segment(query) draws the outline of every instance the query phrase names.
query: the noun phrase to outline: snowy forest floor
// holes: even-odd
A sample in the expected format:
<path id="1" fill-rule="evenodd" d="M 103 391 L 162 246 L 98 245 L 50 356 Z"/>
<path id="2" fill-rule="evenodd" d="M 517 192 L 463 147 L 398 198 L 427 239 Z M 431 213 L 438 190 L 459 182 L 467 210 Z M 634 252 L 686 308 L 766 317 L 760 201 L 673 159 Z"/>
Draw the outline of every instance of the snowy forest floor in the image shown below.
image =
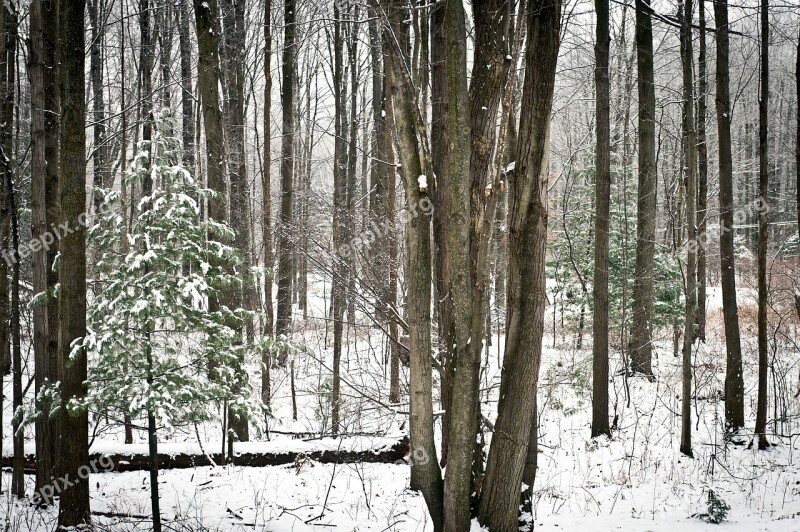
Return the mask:
<path id="1" fill-rule="evenodd" d="M 679 358 L 673 357 L 671 332 L 662 332 L 657 345 L 656 382 L 623 378 L 619 349 L 612 347 L 610 401 L 616 428 L 611 439 L 590 439 L 591 355 L 588 333 L 582 349 L 575 349 L 575 335 L 553 330 L 551 309 L 540 378 L 539 398 L 540 450 L 533 519 L 536 530 L 629 530 L 633 531 L 700 530 L 800 530 L 800 401 L 794 397 L 798 384 L 800 330 L 794 317 L 773 335 L 769 430 L 772 449 L 760 452 L 748 447 L 751 437 L 744 432 L 731 443 L 723 439 L 724 348 L 717 291 L 712 291 L 709 303 L 708 343 L 696 345 L 693 407 L 694 459 L 679 453 L 681 375 Z M 227 466 L 161 471 L 159 484 L 166 531 L 270 531 L 327 529 L 369 531 L 432 530 L 421 496 L 408 490 L 409 467 L 404 464 L 323 464 L 302 460 L 290 465 L 258 468 Z M 341 443 L 332 439 L 305 441 L 329 428 L 331 335 L 325 335 L 325 288 L 319 283 L 310 304 L 308 321 L 298 323 L 307 351 L 294 355 L 298 419 L 292 422 L 289 370 L 273 369 L 273 415 L 269 449 L 376 445 L 401 436 L 406 428 L 408 404 L 387 405 L 388 369 L 382 362 L 382 334 L 365 318 L 350 329 L 342 366 L 344 404 L 341 417 L 348 433 L 363 435 Z M 98 530 L 145 531 L 150 529 L 149 475 L 146 471 L 92 473 L 90 480 L 92 506 Z M 49 531 L 55 528 L 56 509 L 39 510 L 8 495 L 10 472 L 3 472 L 0 516 L 7 531 Z M 752 431 L 755 415 L 756 359 L 755 333 L 743 312 L 747 428 Z M 494 419 L 500 374 L 497 347 L 503 339 L 495 337 L 482 371 L 482 406 L 484 415 Z M 706 512 L 709 488 L 731 506 L 726 522 L 720 525 L 708 524 L 693 515 Z M 161 434 L 161 441 L 171 449 L 199 448 L 194 426 Z M 119 429 L 101 427 L 91 450 L 123 450 Z M 10 455 L 10 377 L 4 378 L 3 455 Z M 198 428 L 204 450 L 220 448 L 219 427 L 208 424 Z M 28 428 L 26 450 L 33 450 L 33 430 Z M 401 387 L 406 391 L 408 375 L 403 367 Z M 33 490 L 33 475 L 26 475 L 30 494 Z M 136 435 L 138 444 L 145 442 L 145 433 Z M 252 428 L 253 439 L 265 439 Z M 260 374 L 254 369 L 253 381 L 256 385 Z"/>

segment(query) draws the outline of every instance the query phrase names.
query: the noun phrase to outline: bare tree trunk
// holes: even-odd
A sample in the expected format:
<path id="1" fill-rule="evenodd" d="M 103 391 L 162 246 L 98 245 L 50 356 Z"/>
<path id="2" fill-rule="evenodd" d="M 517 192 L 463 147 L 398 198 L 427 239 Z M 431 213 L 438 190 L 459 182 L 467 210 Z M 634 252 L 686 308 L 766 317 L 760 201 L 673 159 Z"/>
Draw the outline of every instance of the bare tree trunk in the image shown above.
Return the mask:
<path id="1" fill-rule="evenodd" d="M 706 39 L 705 0 L 698 0 L 699 25 L 700 29 L 698 69 L 698 102 L 697 133 L 698 167 L 697 230 L 697 263 L 698 303 L 696 311 L 696 324 L 695 337 L 705 341 L 706 335 L 706 328 L 707 248 L 708 242 L 706 234 L 707 228 L 708 166 L 708 151 L 706 129 L 707 106 L 706 99 L 708 93 L 706 67 L 707 60 Z"/>
<path id="2" fill-rule="evenodd" d="M 47 245 L 33 252 L 33 287 L 35 294 L 46 293 L 44 300 L 33 309 L 34 335 L 35 390 L 38 395 L 46 386 L 57 382 L 58 334 L 58 305 L 52 294 L 58 275 L 51 267 L 59 245 L 50 228 L 58 221 L 58 99 L 55 43 L 57 28 L 57 7 L 53 1 L 35 0 L 30 5 L 29 73 L 31 88 L 31 173 L 32 237 Z M 35 426 L 36 442 L 36 494 L 47 494 L 49 490 L 43 490 L 55 476 L 55 455 L 57 430 L 48 405 L 43 405 L 41 415 L 37 417 Z M 50 498 L 42 496 L 39 500 L 44 504 L 51 504 Z"/>
<path id="3" fill-rule="evenodd" d="M 346 218 L 348 214 L 347 203 L 347 146 L 345 137 L 346 109 L 345 82 L 343 77 L 344 65 L 343 48 L 344 44 L 343 25 L 339 3 L 334 4 L 334 62 L 333 87 L 335 104 L 334 147 L 333 249 L 332 286 L 332 312 L 334 344 L 333 349 L 333 377 L 331 397 L 331 428 L 334 434 L 339 432 L 340 372 L 342 349 L 343 323 L 346 300 L 345 294 L 347 275 L 345 258 L 353 251 L 346 247 L 347 237 Z"/>
<path id="4" fill-rule="evenodd" d="M 265 271 L 264 282 L 264 296 L 265 320 L 263 333 L 267 338 L 272 337 L 274 328 L 274 322 L 272 298 L 272 286 L 274 277 L 273 264 L 271 211 L 271 108 L 272 100 L 271 96 L 272 86 L 271 61 L 272 49 L 271 0 L 265 0 L 264 12 L 265 22 L 265 36 L 264 67 L 265 77 L 263 121 L 264 125 L 264 158 L 262 174 L 262 221 L 264 264 Z M 262 355 L 262 372 L 261 395 L 263 403 L 269 406 L 271 393 L 270 372 L 272 362 L 270 353 L 265 351 Z"/>
<path id="5" fill-rule="evenodd" d="M 634 278 L 631 341 L 631 371 L 652 378 L 652 328 L 654 271 L 656 202 L 657 192 L 657 174 L 655 143 L 655 97 L 653 63 L 653 40 L 650 0 L 636 0 L 636 41 L 638 74 L 637 78 L 639 102 L 638 198 L 637 203 L 637 240 Z"/>
<path id="6" fill-rule="evenodd" d="M 20 330 L 20 286 L 19 217 L 17 209 L 17 192 L 14 185 L 19 184 L 19 158 L 14 145 L 19 142 L 19 117 L 14 115 L 20 101 L 17 89 L 18 63 L 17 55 L 18 23 L 16 5 L 12 3 L 6 6 L 2 15 L 3 56 L 2 91 L 2 116 L 3 122 L 0 154 L 4 160 L 2 167 L 4 183 L 3 217 L 4 231 L 10 230 L 10 235 L 6 233 L 3 243 L 5 259 L 11 258 L 12 267 L 10 293 L 11 299 L 10 314 L 11 364 L 13 369 L 12 386 L 12 417 L 11 422 L 13 447 L 12 494 L 19 499 L 25 498 L 24 461 L 23 393 L 22 384 L 23 375 Z"/>
<path id="7" fill-rule="evenodd" d="M 729 61 L 730 49 L 729 45 L 727 0 L 714 1 L 715 20 L 717 28 L 716 75 L 716 100 L 719 148 L 719 198 L 720 220 L 720 257 L 723 309 L 726 343 L 727 360 L 725 384 L 725 421 L 728 429 L 735 430 L 744 426 L 744 389 L 742 369 L 742 360 L 736 291 L 733 216 L 733 172 L 730 125 L 731 121 L 729 89 L 730 80 Z"/>
<path id="8" fill-rule="evenodd" d="M 545 274 L 546 241 L 548 212 L 547 189 L 548 178 L 549 126 L 559 45 L 561 10 L 561 0 L 531 0 L 528 4 L 528 40 L 525 55 L 525 81 L 523 89 L 517 157 L 515 169 L 515 186 L 510 188 L 509 267 L 509 280 L 506 349 L 503 365 L 498 414 L 488 458 L 479 511 L 480 522 L 492 530 L 517 530 L 518 524 L 520 489 L 530 444 L 531 426 L 535 421 L 534 405 L 540 364 L 546 299 Z"/>
<path id="9" fill-rule="evenodd" d="M 252 263 L 250 224 L 251 215 L 250 204 L 250 188 L 247 176 L 244 132 L 245 128 L 244 91 L 244 70 L 240 52 L 245 49 L 245 18 L 243 1 L 223 0 L 222 7 L 224 35 L 223 58 L 226 94 L 226 118 L 230 187 L 230 214 L 227 218 L 234 232 L 233 246 L 239 253 L 243 260 L 239 275 L 243 280 L 242 290 L 233 289 L 230 295 L 229 305 L 230 309 L 242 308 L 252 311 L 254 302 L 253 285 L 250 275 Z M 230 427 L 238 441 L 249 441 L 248 418 L 234 409 L 229 413 Z M 237 342 L 244 342 L 243 328 L 252 326 L 249 317 L 244 325 L 237 328 Z"/>
<path id="10" fill-rule="evenodd" d="M 81 221 L 86 215 L 86 168 L 85 153 L 86 145 L 85 122 L 86 113 L 84 73 L 85 63 L 85 0 L 73 0 L 59 4 L 59 84 L 61 96 L 60 149 L 60 172 L 59 193 L 62 222 L 74 230 L 62 236 L 59 265 L 59 360 L 62 404 L 83 400 L 86 394 L 87 362 L 86 354 L 82 349 L 73 350 L 72 343 L 86 335 L 86 227 Z M 78 473 L 80 467 L 88 465 L 88 410 L 81 409 L 63 413 L 60 445 L 61 463 L 59 474 L 68 475 L 72 483 L 60 492 L 58 527 L 76 527 L 91 522 L 88 478 L 81 478 Z"/>
<path id="11" fill-rule="evenodd" d="M 288 336 L 291 328 L 293 261 L 292 243 L 289 235 L 293 218 L 294 155 L 295 133 L 294 127 L 295 119 L 295 99 L 294 86 L 297 75 L 297 51 L 295 18 L 296 4 L 295 0 L 286 0 L 284 7 L 284 35 L 282 75 L 282 105 L 283 111 L 281 177 L 281 209 L 278 236 L 278 279 L 276 336 Z M 287 353 L 281 353 L 278 361 L 285 366 Z"/>
<path id="12" fill-rule="evenodd" d="M 595 191 L 596 199 L 593 294 L 593 362 L 592 417 L 591 436 L 610 435 L 608 411 L 609 356 L 608 349 L 608 262 L 610 195 L 610 107 L 609 58 L 610 37 L 609 24 L 609 0 L 595 0 L 596 20 L 595 70 L 597 130 Z"/>
<path id="13" fill-rule="evenodd" d="M 441 421 L 442 433 L 441 465 L 446 465 L 448 459 L 449 439 L 449 428 L 454 348 L 454 336 L 451 293 L 449 289 L 450 270 L 449 247 L 446 235 L 446 221 L 449 215 L 449 204 L 446 199 L 449 183 L 447 159 L 449 132 L 446 60 L 447 45 L 445 35 L 445 2 L 432 7 L 431 22 L 429 26 L 431 46 L 431 134 L 432 168 L 437 180 L 435 200 L 437 207 L 433 217 L 434 255 L 434 265 L 436 293 L 436 313 L 438 320 L 438 358 L 444 370 L 440 376 L 440 394 L 441 408 L 444 412 Z"/>
<path id="14" fill-rule="evenodd" d="M 99 217 L 99 209 L 104 199 L 104 194 L 99 191 L 110 187 L 109 179 L 110 175 L 108 164 L 110 159 L 108 141 L 106 137 L 105 110 L 105 100 L 103 82 L 103 48 L 105 31 L 104 10 L 103 0 L 88 0 L 87 6 L 92 27 L 91 35 L 92 41 L 90 47 L 90 73 L 92 85 L 93 115 L 93 144 L 94 150 L 92 156 L 94 183 L 94 207 L 96 211 L 95 215 Z"/>
<path id="15" fill-rule="evenodd" d="M 697 248 L 695 211 L 696 207 L 697 161 L 697 139 L 694 114 L 692 23 L 693 13 L 692 0 L 682 0 L 686 3 L 678 8 L 682 22 L 681 31 L 681 46 L 683 70 L 684 125 L 687 137 L 687 169 L 685 210 L 687 233 L 687 264 L 685 273 L 686 285 L 686 305 L 682 366 L 682 398 L 680 451 L 687 456 L 693 456 L 691 439 L 692 433 L 691 401 L 692 393 L 691 381 L 692 375 L 692 349 L 694 341 L 695 314 L 697 301 L 696 282 L 696 262 Z M 680 7 L 685 8 L 680 14 Z"/>
<path id="16" fill-rule="evenodd" d="M 797 212 L 798 234 L 800 237 L 800 113 L 797 113 L 796 158 L 796 206 Z M 797 91 L 797 101 L 800 102 L 800 34 L 798 35 L 797 56 L 797 61 L 795 74 Z M 800 319 L 800 290 L 795 290 L 795 305 Z"/>
<path id="17" fill-rule="evenodd" d="M 758 339 L 758 384 L 755 432 L 758 438 L 758 450 L 765 450 L 769 445 L 766 435 L 768 400 L 767 394 L 768 376 L 767 282 L 768 212 L 769 201 L 768 196 L 769 181 L 768 152 L 768 107 L 769 85 L 769 23 L 768 0 L 760 0 L 760 20 L 761 24 L 760 47 L 760 87 L 759 110 L 759 193 L 758 216 Z"/>
<path id="18" fill-rule="evenodd" d="M 422 492 L 436 531 L 441 530 L 442 516 L 442 480 L 435 449 L 433 423 L 430 317 L 431 301 L 431 266 L 430 213 L 423 210 L 416 216 L 412 216 L 406 227 L 406 320 L 409 326 L 410 356 L 410 435 L 412 452 L 411 471 L 411 488 Z M 394 115 L 397 131 L 400 166 L 408 206 L 417 205 L 428 200 L 426 191 L 419 187 L 418 176 L 430 174 L 428 154 L 421 156 L 425 149 L 420 146 L 425 133 L 418 131 L 419 123 L 415 118 L 414 90 L 408 73 L 410 62 L 406 51 L 409 41 L 408 27 L 404 22 L 407 14 L 404 0 L 387 0 L 385 7 L 387 18 L 386 36 L 390 41 L 386 58 L 387 70 L 391 73 L 389 92 L 393 101 Z"/>
<path id="19" fill-rule="evenodd" d="M 187 167 L 195 172 L 194 117 L 192 80 L 192 61 L 190 32 L 191 28 L 188 10 L 188 0 L 178 0 L 179 18 L 179 39 L 181 74 L 182 129 L 182 136 L 184 159 Z"/>

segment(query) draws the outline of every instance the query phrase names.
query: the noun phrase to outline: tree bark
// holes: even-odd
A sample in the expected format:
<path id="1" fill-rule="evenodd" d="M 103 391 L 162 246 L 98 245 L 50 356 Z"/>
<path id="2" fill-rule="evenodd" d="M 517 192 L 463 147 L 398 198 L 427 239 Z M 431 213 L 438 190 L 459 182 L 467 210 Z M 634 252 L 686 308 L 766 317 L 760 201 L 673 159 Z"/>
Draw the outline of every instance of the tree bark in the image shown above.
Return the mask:
<path id="1" fill-rule="evenodd" d="M 693 456 L 691 439 L 692 433 L 691 401 L 692 393 L 691 381 L 692 375 L 692 350 L 695 337 L 695 314 L 697 301 L 696 282 L 696 258 L 698 245 L 696 236 L 697 156 L 697 140 L 694 113 L 692 23 L 693 13 L 692 0 L 684 0 L 683 12 L 679 14 L 682 22 L 681 31 L 681 46 L 683 74 L 684 123 L 687 139 L 687 159 L 685 211 L 687 232 L 687 263 L 685 272 L 686 286 L 685 320 L 683 337 L 681 435 L 680 451 L 687 456 Z"/>
<path id="2" fill-rule="evenodd" d="M 188 0 L 178 0 L 179 18 L 179 35 L 181 82 L 182 124 L 182 136 L 184 160 L 190 170 L 195 171 L 194 118 L 194 109 L 192 79 L 192 54 L 190 34 L 191 27 L 188 10 Z"/>
<path id="3" fill-rule="evenodd" d="M 655 142 L 655 94 L 653 64 L 653 39 L 650 0 L 636 0 L 636 43 L 638 72 L 637 79 L 639 102 L 638 130 L 639 134 L 638 165 L 637 234 L 633 295 L 631 342 L 631 371 L 652 378 L 652 330 L 655 234 L 657 187 L 657 172 Z"/>
<path id="4" fill-rule="evenodd" d="M 343 323 L 346 301 L 345 292 L 347 275 L 345 257 L 354 251 L 346 247 L 347 237 L 346 219 L 348 215 L 347 202 L 347 143 L 345 138 L 346 116 L 346 102 L 343 53 L 344 39 L 339 2 L 334 4 L 334 72 L 333 77 L 334 105 L 334 145 L 333 236 L 332 300 L 333 338 L 333 378 L 331 394 L 331 428 L 334 434 L 339 431 L 340 368 L 342 351 Z"/>
<path id="5" fill-rule="evenodd" d="M 592 416 L 591 437 L 610 435 L 608 412 L 608 383 L 609 379 L 608 340 L 608 264 L 610 197 L 610 106 L 609 59 L 610 36 L 609 25 L 609 0 L 595 0 L 595 9 L 597 14 L 596 29 L 595 59 L 596 111 L 597 121 L 595 193 L 596 197 L 593 294 L 593 352 Z"/>
<path id="6" fill-rule="evenodd" d="M 224 40 L 222 51 L 225 76 L 226 100 L 226 115 L 225 124 L 227 128 L 229 180 L 230 186 L 230 213 L 227 218 L 234 232 L 233 246 L 242 258 L 239 275 L 243 280 L 242 289 L 232 289 L 229 295 L 228 307 L 232 310 L 242 308 L 252 311 L 255 298 L 250 275 L 253 263 L 251 246 L 250 221 L 251 217 L 250 200 L 250 185 L 247 177 L 245 143 L 244 70 L 241 54 L 245 47 L 245 25 L 244 2 L 240 0 L 223 0 L 222 5 Z M 249 430 L 247 417 L 232 408 L 229 416 L 231 429 L 235 434 L 237 441 L 249 441 Z M 239 342 L 244 342 L 243 325 L 235 328 Z"/>
<path id="7" fill-rule="evenodd" d="M 706 234 L 707 230 L 708 167 L 708 152 L 706 128 L 707 105 L 706 101 L 708 90 L 706 68 L 707 59 L 706 38 L 705 0 L 698 0 L 699 28 L 698 87 L 697 112 L 698 187 L 697 210 L 697 262 L 698 304 L 696 310 L 696 324 L 695 337 L 705 341 L 706 331 L 707 247 L 708 243 Z"/>
<path id="8" fill-rule="evenodd" d="M 758 384 L 755 432 L 758 438 L 758 450 L 765 450 L 769 445 L 766 435 L 768 398 L 767 394 L 768 374 L 767 283 L 768 212 L 769 208 L 768 191 L 769 187 L 768 132 L 769 70 L 769 23 L 768 0 L 760 0 L 760 11 L 761 32 L 760 39 L 760 87 L 759 110 L 759 193 L 758 216 L 758 320 Z"/>
<path id="9" fill-rule="evenodd" d="M 406 320 L 409 326 L 410 362 L 410 388 L 411 488 L 422 492 L 436 531 L 441 530 L 442 518 L 442 480 L 435 449 L 433 425 L 430 318 L 431 302 L 431 259 L 430 214 L 424 210 L 411 218 L 406 226 Z M 385 60 L 390 77 L 389 93 L 393 101 L 394 116 L 397 132 L 397 146 L 407 204 L 412 207 L 429 200 L 426 191 L 420 190 L 417 177 L 430 173 L 429 163 L 420 146 L 422 139 L 415 116 L 415 90 L 411 84 L 408 54 L 409 30 L 406 24 L 406 3 L 402 0 L 387 0 L 385 6 L 387 39 L 391 40 Z"/>
<path id="10" fill-rule="evenodd" d="M 719 198 L 720 220 L 720 257 L 723 310 L 726 344 L 725 413 L 726 426 L 730 430 L 735 430 L 744 426 L 744 389 L 742 369 L 742 360 L 736 291 L 733 216 L 733 169 L 730 132 L 731 116 L 729 89 L 730 81 L 729 61 L 730 49 L 729 45 L 727 0 L 714 1 L 715 20 L 717 28 L 716 71 L 716 102 L 719 149 Z"/>
<path id="11" fill-rule="evenodd" d="M 73 0 L 59 4 L 59 88 L 61 96 L 59 200 L 61 205 L 61 220 L 71 231 L 62 235 L 59 265 L 59 363 L 61 379 L 61 401 L 65 406 L 86 396 L 87 362 L 86 353 L 81 349 L 72 349 L 72 343 L 86 335 L 86 203 L 85 119 L 86 115 L 84 69 L 85 65 L 84 0 Z M 60 494 L 58 527 L 76 527 L 90 522 L 90 510 L 88 478 L 82 478 L 77 474 L 80 467 L 88 464 L 88 411 L 82 408 L 68 410 L 63 414 L 60 445 L 61 463 L 59 474 L 68 475 L 73 484 L 64 488 Z"/>
<path id="12" fill-rule="evenodd" d="M 515 186 L 510 188 L 509 277 L 506 349 L 503 365 L 498 414 L 488 458 L 479 511 L 480 522 L 492 530 L 516 530 L 518 526 L 520 488 L 530 444 L 531 426 L 535 421 L 534 405 L 541 355 L 546 298 L 545 267 L 548 203 L 547 199 L 549 126 L 560 37 L 561 0 L 531 0 L 528 4 L 526 66 L 520 120 L 519 139 L 515 172 Z"/>
<path id="13" fill-rule="evenodd" d="M 93 115 L 93 147 L 92 158 L 94 182 L 93 196 L 94 200 L 95 216 L 99 216 L 99 210 L 105 196 L 101 191 L 110 187 L 109 148 L 106 132 L 105 113 L 105 98 L 103 82 L 103 47 L 105 31 L 105 25 L 103 7 L 103 0 L 88 0 L 87 5 L 91 25 L 90 66 L 90 73 L 92 85 Z"/>
<path id="14" fill-rule="evenodd" d="M 35 389 L 37 394 L 49 385 L 58 381 L 58 303 L 52 296 L 59 275 L 51 267 L 58 249 L 58 241 L 51 232 L 51 227 L 59 220 L 58 187 L 58 100 L 55 42 L 57 35 L 57 3 L 45 0 L 33 0 L 30 7 L 29 71 L 31 91 L 31 176 L 32 236 L 46 245 L 33 253 L 33 292 L 46 294 L 41 303 L 33 308 L 34 326 L 34 343 Z M 44 404 L 35 424 L 36 444 L 36 492 L 40 494 L 56 475 L 57 422 L 51 418 L 49 405 Z M 53 501 L 43 498 L 42 503 L 49 504 Z"/>
<path id="15" fill-rule="evenodd" d="M 273 336 L 274 326 L 272 286 L 274 277 L 273 264 L 271 209 L 271 128 L 272 82 L 271 65 L 272 47 L 271 0 L 265 0 L 264 9 L 265 25 L 264 29 L 265 37 L 264 64 L 265 79 L 263 120 L 264 136 L 262 182 L 262 234 L 263 256 L 265 272 L 264 277 L 264 306 L 265 310 L 263 334 L 268 338 Z M 262 366 L 261 397 L 265 405 L 269 405 L 271 392 L 270 373 L 272 361 L 270 352 L 263 352 L 262 357 Z"/>
<path id="16" fill-rule="evenodd" d="M 281 162 L 281 204 L 280 223 L 278 235 L 278 278 L 276 336 L 289 336 L 291 324 L 292 297 L 291 290 L 293 274 L 292 243 L 289 235 L 293 218 L 294 146 L 295 142 L 294 119 L 296 105 L 294 88 L 297 75 L 297 51 L 295 18 L 296 4 L 295 0 L 286 0 L 284 7 L 284 35 L 282 75 L 282 106 L 283 112 Z M 285 365 L 287 353 L 282 353 L 279 358 L 281 364 Z"/>

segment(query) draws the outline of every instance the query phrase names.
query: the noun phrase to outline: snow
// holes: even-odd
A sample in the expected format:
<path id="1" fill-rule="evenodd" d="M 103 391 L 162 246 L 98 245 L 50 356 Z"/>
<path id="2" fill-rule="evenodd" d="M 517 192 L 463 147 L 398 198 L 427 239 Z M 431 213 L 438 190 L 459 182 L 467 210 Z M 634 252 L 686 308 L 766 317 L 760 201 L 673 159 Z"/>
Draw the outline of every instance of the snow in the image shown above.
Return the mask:
<path id="1" fill-rule="evenodd" d="M 708 287 L 709 343 L 697 345 L 695 385 L 697 397 L 692 406 L 694 459 L 687 458 L 679 453 L 680 409 L 680 358 L 672 358 L 669 330 L 655 337 L 657 383 L 630 378 L 630 407 L 619 371 L 623 362 L 618 347 L 612 343 L 610 405 L 617 427 L 611 438 L 590 439 L 591 399 L 591 345 L 575 350 L 573 338 L 551 330 L 555 308 L 548 307 L 539 390 L 540 451 L 532 517 L 536 530 L 708 531 L 743 530 L 797 531 L 800 512 L 800 403 L 788 401 L 788 422 L 778 427 L 787 437 L 770 436 L 775 447 L 765 452 L 723 442 L 724 406 L 718 395 L 724 384 L 724 346 L 720 313 L 721 293 L 719 287 Z M 322 464 L 303 459 L 296 464 L 260 468 L 229 466 L 160 471 L 162 516 L 177 530 L 304 531 L 326 529 L 370 531 L 433 531 L 422 496 L 408 490 L 408 464 Z M 288 370 L 273 368 L 271 440 L 235 444 L 236 453 L 374 449 L 393 444 L 408 429 L 407 403 L 384 405 L 388 385 L 377 349 L 382 333 L 368 327 L 369 319 L 361 314 L 343 353 L 343 419 L 355 436 L 341 440 L 315 437 L 329 414 L 316 393 L 327 376 L 332 349 L 325 339 L 324 320 L 330 286 L 312 277 L 304 340 L 310 352 L 295 356 L 298 420 L 292 420 Z M 147 471 L 92 473 L 90 484 L 93 511 L 144 516 L 132 519 L 96 516 L 96 521 L 112 531 L 146 530 L 150 507 Z M 220 452 L 219 426 L 199 425 L 200 446 L 194 430 L 165 432 L 159 444 L 161 453 Z M 496 324 L 481 375 L 482 415 L 495 419 L 504 337 L 496 337 Z M 56 510 L 34 510 L 30 505 L 15 503 L 6 492 L 0 506 L 0 518 L 26 524 L 23 529 L 38 532 L 54 529 Z M 122 445 L 118 431 L 101 432 L 92 445 L 92 453 L 144 453 L 147 449 L 144 433 L 136 432 L 134 445 Z M 732 506 L 726 524 L 710 525 L 692 516 L 704 510 L 709 487 Z M 787 368 L 787 393 L 794 395 L 800 352 L 783 348 L 775 363 Z M 755 392 L 756 359 L 745 357 L 744 377 L 749 396 Z M 747 286 L 739 288 L 741 309 L 752 307 L 755 292 Z M 755 353 L 755 340 L 749 332 L 743 335 L 743 351 Z M 756 405 L 746 403 L 746 426 L 752 431 Z M 3 430 L 9 435 L 10 401 L 4 401 Z M 27 430 L 26 452 L 33 451 L 33 429 Z M 407 390 L 408 369 L 401 368 L 401 389 Z M 4 378 L 5 397 L 11 397 L 10 375 Z M 439 414 L 438 383 L 434 383 L 434 408 Z M 12 443 L 5 437 L 3 455 L 10 456 Z M 800 330 L 794 322 L 788 334 L 797 335 Z M 2 481 L 8 487 L 11 474 L 3 473 Z M 483 530 L 474 519 L 470 531 Z M 26 477 L 32 494 L 33 476 Z M 380 398 L 383 406 L 366 397 Z"/>
<path id="2" fill-rule="evenodd" d="M 428 185 L 428 183 L 426 175 L 421 175 L 417 178 L 418 182 L 418 186 L 420 191 L 422 192 L 427 191 Z"/>

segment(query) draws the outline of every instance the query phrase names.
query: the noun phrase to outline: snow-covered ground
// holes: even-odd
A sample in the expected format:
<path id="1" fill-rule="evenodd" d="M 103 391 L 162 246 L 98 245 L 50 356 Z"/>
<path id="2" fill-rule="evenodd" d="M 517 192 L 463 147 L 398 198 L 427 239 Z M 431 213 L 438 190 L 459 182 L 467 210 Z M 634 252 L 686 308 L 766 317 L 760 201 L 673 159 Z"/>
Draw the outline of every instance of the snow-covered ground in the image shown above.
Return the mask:
<path id="1" fill-rule="evenodd" d="M 547 335 L 540 379 L 540 451 L 533 521 L 536 530 L 629 530 L 633 531 L 702 530 L 800 530 L 800 404 L 795 397 L 800 356 L 796 349 L 800 332 L 796 320 L 788 324 L 774 357 L 779 421 L 775 427 L 771 407 L 770 428 L 780 434 L 769 437 L 774 446 L 763 453 L 748 447 L 749 435 L 742 434 L 737 444 L 723 441 L 723 403 L 720 398 L 725 370 L 717 290 L 709 291 L 709 342 L 697 347 L 693 401 L 694 459 L 679 454 L 680 408 L 680 359 L 672 357 L 672 341 L 667 331 L 659 339 L 654 369 L 658 377 L 655 383 L 615 375 L 611 388 L 611 406 L 616 428 L 612 439 L 590 440 L 591 361 L 587 335 L 583 350 L 574 349 L 574 337 Z M 295 531 L 328 529 L 370 531 L 432 530 L 421 496 L 407 490 L 409 469 L 403 464 L 325 464 L 303 461 L 291 465 L 259 468 L 225 466 L 166 471 L 160 473 L 161 508 L 168 531 L 221 530 Z M 380 333 L 365 321 L 350 329 L 343 361 L 343 422 L 350 433 L 387 435 L 361 438 L 364 446 L 390 440 L 405 429 L 407 404 L 387 405 L 388 369 L 383 365 Z M 303 338 L 310 353 L 295 355 L 298 420 L 293 422 L 288 369 L 273 369 L 274 416 L 269 429 L 282 433 L 318 433 L 327 427 L 329 412 L 322 392 L 327 391 L 332 335 L 326 336 L 322 320 L 310 318 L 304 325 Z M 90 479 L 92 506 L 100 529 L 118 531 L 149 530 L 149 484 L 147 472 L 93 474 Z M 0 513 L 10 530 L 54 530 L 54 510 L 36 510 L 4 493 Z M 496 339 L 489 349 L 483 375 L 484 414 L 494 418 L 499 374 Z M 756 359 L 754 338 L 744 338 L 747 426 L 752 430 L 755 414 Z M 721 525 L 708 524 L 694 516 L 705 511 L 710 488 L 731 507 L 727 521 Z M 275 433 L 271 444 L 241 444 L 279 449 L 339 445 L 334 439 L 306 442 Z M 162 449 L 181 449 L 198 445 L 193 430 L 165 435 Z M 205 450 L 219 448 L 219 428 L 208 425 L 200 430 Z M 323 317 L 326 290 L 318 283 L 308 314 Z M 95 440 L 93 451 L 120 450 L 114 431 Z M 4 412 L 4 454 L 9 454 L 8 400 Z M 612 351 L 611 373 L 622 368 L 619 351 Z M 2 480 L 5 492 L 11 475 L 4 473 Z M 10 397 L 10 381 L 5 379 L 5 396 Z M 404 367 L 403 390 L 408 376 Z"/>

